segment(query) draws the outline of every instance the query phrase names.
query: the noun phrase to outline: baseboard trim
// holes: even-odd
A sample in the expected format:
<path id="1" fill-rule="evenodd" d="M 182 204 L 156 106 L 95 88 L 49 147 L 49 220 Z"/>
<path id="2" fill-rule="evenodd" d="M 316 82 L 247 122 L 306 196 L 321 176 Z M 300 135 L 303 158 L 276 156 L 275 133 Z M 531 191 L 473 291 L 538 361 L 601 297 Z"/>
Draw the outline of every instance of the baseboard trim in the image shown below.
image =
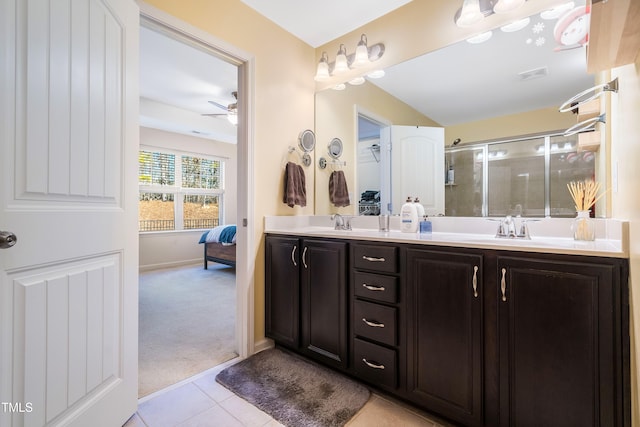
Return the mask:
<path id="1" fill-rule="evenodd" d="M 268 338 L 264 338 L 261 340 L 257 341 L 254 343 L 254 347 L 255 353 L 259 353 L 260 352 L 274 347 L 275 345 L 274 341 Z"/>
<path id="2" fill-rule="evenodd" d="M 185 260 L 173 262 L 161 263 L 156 264 L 142 265 L 139 266 L 139 272 L 145 272 L 159 269 L 179 267 L 197 264 L 201 264 L 204 265 L 202 258 L 197 258 L 199 259 Z"/>

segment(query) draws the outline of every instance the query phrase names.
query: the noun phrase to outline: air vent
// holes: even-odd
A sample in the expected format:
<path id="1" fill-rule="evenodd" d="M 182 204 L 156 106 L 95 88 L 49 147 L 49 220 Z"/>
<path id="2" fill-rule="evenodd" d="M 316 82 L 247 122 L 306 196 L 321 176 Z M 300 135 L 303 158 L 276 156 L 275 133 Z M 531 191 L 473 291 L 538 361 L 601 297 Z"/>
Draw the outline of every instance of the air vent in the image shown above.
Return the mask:
<path id="1" fill-rule="evenodd" d="M 538 78 L 547 76 L 548 72 L 548 71 L 547 67 L 541 67 L 539 68 L 522 72 L 518 74 L 520 81 L 526 81 Z"/>

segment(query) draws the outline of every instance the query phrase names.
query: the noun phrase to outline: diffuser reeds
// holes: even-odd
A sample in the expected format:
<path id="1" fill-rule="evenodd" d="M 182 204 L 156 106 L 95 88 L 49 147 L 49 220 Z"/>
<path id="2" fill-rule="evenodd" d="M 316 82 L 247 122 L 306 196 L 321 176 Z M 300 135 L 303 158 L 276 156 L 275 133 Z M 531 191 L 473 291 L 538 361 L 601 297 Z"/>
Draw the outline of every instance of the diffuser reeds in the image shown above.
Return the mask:
<path id="1" fill-rule="evenodd" d="M 600 183 L 592 180 L 586 180 L 582 181 L 571 181 L 567 186 L 574 202 L 577 213 L 577 217 L 573 225 L 574 240 L 583 240 L 590 241 L 595 240 L 595 225 L 589 216 L 589 210 L 605 193 L 598 195 L 600 188 Z"/>

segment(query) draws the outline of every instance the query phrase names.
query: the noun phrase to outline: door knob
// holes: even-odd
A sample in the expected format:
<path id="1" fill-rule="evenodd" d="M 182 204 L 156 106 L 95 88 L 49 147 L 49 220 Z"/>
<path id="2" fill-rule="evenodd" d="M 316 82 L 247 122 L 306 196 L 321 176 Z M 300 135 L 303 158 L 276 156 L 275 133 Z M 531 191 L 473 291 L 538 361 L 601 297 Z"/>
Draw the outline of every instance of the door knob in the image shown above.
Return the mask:
<path id="1" fill-rule="evenodd" d="M 2 249 L 6 249 L 10 248 L 16 244 L 17 243 L 17 239 L 16 235 L 11 232 L 4 231 L 0 231 L 0 248 Z"/>

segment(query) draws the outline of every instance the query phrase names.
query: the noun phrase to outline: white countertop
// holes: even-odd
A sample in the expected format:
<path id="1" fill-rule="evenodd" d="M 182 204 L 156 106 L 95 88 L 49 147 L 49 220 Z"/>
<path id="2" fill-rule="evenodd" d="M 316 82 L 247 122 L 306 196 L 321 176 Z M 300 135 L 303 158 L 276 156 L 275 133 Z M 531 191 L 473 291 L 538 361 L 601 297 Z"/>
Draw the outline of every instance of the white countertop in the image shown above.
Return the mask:
<path id="1" fill-rule="evenodd" d="M 330 216 L 266 216 L 264 233 L 274 234 L 349 239 L 384 242 L 390 242 L 515 251 L 628 258 L 628 223 L 622 220 L 612 219 L 596 219 L 596 240 L 591 242 L 575 241 L 570 232 L 572 220 L 561 218 L 547 218 L 529 222 L 531 240 L 502 238 L 495 238 L 497 223 L 484 218 L 442 217 L 429 218 L 433 224 L 433 232 L 429 235 L 400 232 L 400 220 L 398 216 L 390 217 L 390 231 L 384 232 L 378 231 L 378 217 L 359 216 L 351 218 L 352 230 L 335 230 Z M 518 224 L 521 219 L 515 219 Z"/>

